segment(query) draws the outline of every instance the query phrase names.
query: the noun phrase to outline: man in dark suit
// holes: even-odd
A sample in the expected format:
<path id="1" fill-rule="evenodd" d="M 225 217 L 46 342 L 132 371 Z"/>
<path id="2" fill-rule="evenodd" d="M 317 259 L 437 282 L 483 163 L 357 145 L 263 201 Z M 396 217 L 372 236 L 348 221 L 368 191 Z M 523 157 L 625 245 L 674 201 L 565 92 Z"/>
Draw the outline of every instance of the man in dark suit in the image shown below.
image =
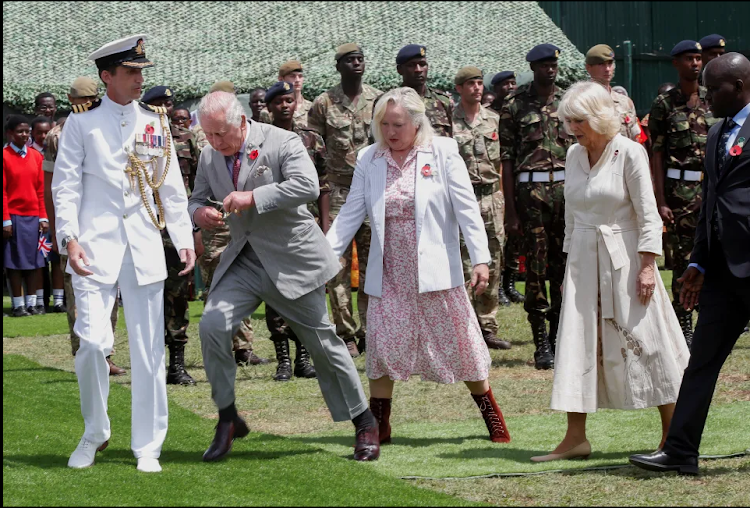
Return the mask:
<path id="1" fill-rule="evenodd" d="M 682 474 L 697 474 L 700 441 L 719 372 L 750 317 L 750 222 L 750 146 L 747 142 L 750 137 L 750 60 L 738 53 L 728 53 L 713 60 L 706 66 L 704 77 L 710 107 L 716 117 L 724 117 L 723 121 L 711 128 L 708 135 L 702 205 L 689 267 L 679 281 L 684 282 L 679 301 L 689 310 L 698 303 L 699 293 L 701 308 L 695 332 L 690 361 L 685 371 L 672 422 L 663 448 L 651 454 L 631 455 L 630 464 L 653 471 L 677 471 Z"/>

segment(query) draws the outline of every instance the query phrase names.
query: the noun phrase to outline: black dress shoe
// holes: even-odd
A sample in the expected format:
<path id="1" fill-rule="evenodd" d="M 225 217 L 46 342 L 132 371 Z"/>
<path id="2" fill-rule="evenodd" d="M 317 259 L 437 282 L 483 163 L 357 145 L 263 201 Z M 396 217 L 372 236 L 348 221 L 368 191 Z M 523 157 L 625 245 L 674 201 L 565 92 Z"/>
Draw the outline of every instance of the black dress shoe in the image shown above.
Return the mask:
<path id="1" fill-rule="evenodd" d="M 28 313 L 28 311 L 22 306 L 13 309 L 12 312 L 11 316 L 14 317 L 26 317 L 32 315 Z"/>
<path id="2" fill-rule="evenodd" d="M 637 467 L 651 471 L 661 472 L 676 471 L 680 474 L 689 475 L 698 475 L 698 467 L 697 458 L 675 459 L 662 450 L 658 450 L 650 454 L 637 454 L 629 456 L 629 462 Z"/>
<path id="3" fill-rule="evenodd" d="M 58 304 L 54 305 L 52 312 L 55 313 L 67 313 L 67 309 L 65 305 L 63 304 Z"/>
<path id="4" fill-rule="evenodd" d="M 354 459 L 358 461 L 373 461 L 379 458 L 380 451 L 379 430 L 377 426 L 375 426 L 362 429 L 357 431 L 356 436 L 356 441 L 354 455 Z"/>
<path id="5" fill-rule="evenodd" d="M 219 460 L 228 454 L 231 450 L 234 439 L 246 437 L 249 431 L 245 421 L 241 417 L 237 416 L 233 421 L 227 422 L 219 422 L 216 427 L 216 431 L 214 439 L 209 447 L 203 455 L 203 461 L 209 462 Z"/>
<path id="6" fill-rule="evenodd" d="M 29 315 L 33 316 L 36 315 L 40 315 L 41 313 L 37 307 L 28 306 L 26 309 L 26 311 Z"/>

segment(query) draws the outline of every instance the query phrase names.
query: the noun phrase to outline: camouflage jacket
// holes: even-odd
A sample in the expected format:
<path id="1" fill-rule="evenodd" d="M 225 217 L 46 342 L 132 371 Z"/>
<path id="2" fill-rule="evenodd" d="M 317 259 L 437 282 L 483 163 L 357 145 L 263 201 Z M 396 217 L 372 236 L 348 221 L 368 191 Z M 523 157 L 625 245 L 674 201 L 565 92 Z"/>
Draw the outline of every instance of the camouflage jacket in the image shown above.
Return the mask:
<path id="1" fill-rule="evenodd" d="M 191 132 L 193 133 L 195 138 L 196 144 L 199 150 L 201 150 L 207 146 L 208 144 L 207 138 L 202 127 L 199 124 L 190 128 Z"/>
<path id="2" fill-rule="evenodd" d="M 292 131 L 299 135 L 318 173 L 320 187 L 321 191 L 328 189 L 327 182 L 322 181 L 325 174 L 326 147 L 322 137 L 315 131 L 304 125 L 294 122 Z"/>
<path id="3" fill-rule="evenodd" d="M 452 114 L 454 138 L 458 144 L 459 151 L 467 167 L 473 185 L 499 183 L 501 166 L 500 149 L 500 142 L 498 133 L 499 115 L 490 109 L 480 105 L 480 111 L 474 120 L 472 124 L 468 123 L 464 109 L 460 103 L 455 108 Z"/>
<path id="4" fill-rule="evenodd" d="M 57 156 L 59 145 L 59 140 L 64 123 L 64 119 L 62 119 L 49 131 L 44 143 L 44 150 L 42 167 L 45 172 L 53 173 L 55 161 Z"/>
<path id="5" fill-rule="evenodd" d="M 708 106 L 705 100 L 706 92 L 705 87 L 699 87 L 699 101 L 694 109 L 690 109 L 687 104 L 687 99 L 678 85 L 673 89 L 657 97 L 652 104 L 648 126 L 652 139 L 652 152 L 664 152 L 664 168 L 697 171 L 703 172 L 707 134 L 711 126 L 720 121 L 708 110 Z"/>
<path id="6" fill-rule="evenodd" d="M 307 116 L 309 111 L 312 106 L 312 102 L 304 98 L 301 103 L 297 102 L 297 108 L 293 116 L 293 123 L 306 127 L 307 125 Z M 261 111 L 259 122 L 273 124 L 273 115 L 266 109 Z"/>
<path id="7" fill-rule="evenodd" d="M 454 108 L 450 95 L 442 91 L 427 87 L 423 99 L 426 110 L 426 114 L 435 132 L 435 135 L 449 137 L 453 137 L 453 125 L 452 123 Z"/>
<path id="8" fill-rule="evenodd" d="M 368 140 L 373 113 L 373 104 L 382 92 L 366 84 L 362 84 L 362 91 L 355 106 L 344 93 L 340 84 L 318 96 L 313 103 L 308 115 L 308 127 L 316 131 L 323 137 L 327 151 L 325 178 L 332 176 L 339 177 L 351 181 L 355 169 L 357 154 L 360 149 L 368 145 Z"/>
<path id="9" fill-rule="evenodd" d="M 637 141 L 641 132 L 641 130 L 636 111 L 633 101 L 628 97 L 617 92 L 609 91 L 612 98 L 617 112 L 620 118 L 621 123 L 620 130 L 620 134 L 632 140 Z"/>
<path id="10" fill-rule="evenodd" d="M 170 125 L 172 137 L 174 143 L 173 147 L 179 164 L 186 190 L 188 194 L 192 191 L 197 170 L 200 153 L 194 133 L 189 130 L 179 126 L 174 125 Z"/>
<path id="11" fill-rule="evenodd" d="M 541 103 L 532 82 L 519 87 L 507 97 L 501 112 L 499 131 L 501 146 L 501 159 L 513 162 L 514 175 L 520 172 L 539 171 L 543 172 L 564 169 L 567 150 L 574 142 L 574 138 L 565 131 L 563 124 L 558 118 L 557 109 L 562 97 L 563 91 L 556 85 L 552 101 L 545 104 Z"/>

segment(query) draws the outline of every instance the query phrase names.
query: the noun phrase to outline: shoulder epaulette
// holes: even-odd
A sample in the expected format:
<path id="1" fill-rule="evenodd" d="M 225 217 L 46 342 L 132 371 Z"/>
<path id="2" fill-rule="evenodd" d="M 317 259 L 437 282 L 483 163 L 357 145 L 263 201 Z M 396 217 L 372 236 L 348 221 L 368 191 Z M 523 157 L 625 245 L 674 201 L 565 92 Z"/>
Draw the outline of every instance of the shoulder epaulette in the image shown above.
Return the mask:
<path id="1" fill-rule="evenodd" d="M 94 109 L 101 104 L 101 99 L 95 99 L 97 100 L 87 102 L 79 105 L 72 105 L 72 113 L 81 113 L 89 111 Z"/>
<path id="2" fill-rule="evenodd" d="M 139 102 L 140 106 L 145 110 L 153 113 L 160 114 L 167 114 L 167 110 L 166 107 L 160 106 L 154 106 L 143 102 Z"/>

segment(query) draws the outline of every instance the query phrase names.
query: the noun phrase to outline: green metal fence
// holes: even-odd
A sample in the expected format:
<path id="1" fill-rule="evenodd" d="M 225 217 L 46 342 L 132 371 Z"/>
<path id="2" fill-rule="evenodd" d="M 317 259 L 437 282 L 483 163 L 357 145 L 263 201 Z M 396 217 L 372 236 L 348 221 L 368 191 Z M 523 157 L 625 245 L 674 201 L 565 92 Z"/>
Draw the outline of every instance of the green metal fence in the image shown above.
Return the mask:
<path id="1" fill-rule="evenodd" d="M 750 2 L 698 2 L 694 1 L 674 2 L 632 2 L 540 1 L 539 5 L 584 55 L 590 47 L 602 43 L 610 45 L 615 50 L 617 69 L 614 84 L 624 86 L 629 92 L 635 103 L 640 116 L 647 113 L 660 85 L 665 82 L 676 82 L 677 76 L 671 64 L 669 53 L 676 43 L 685 39 L 698 40 L 708 34 L 718 33 L 726 37 L 727 51 L 737 51 L 750 56 Z"/>

